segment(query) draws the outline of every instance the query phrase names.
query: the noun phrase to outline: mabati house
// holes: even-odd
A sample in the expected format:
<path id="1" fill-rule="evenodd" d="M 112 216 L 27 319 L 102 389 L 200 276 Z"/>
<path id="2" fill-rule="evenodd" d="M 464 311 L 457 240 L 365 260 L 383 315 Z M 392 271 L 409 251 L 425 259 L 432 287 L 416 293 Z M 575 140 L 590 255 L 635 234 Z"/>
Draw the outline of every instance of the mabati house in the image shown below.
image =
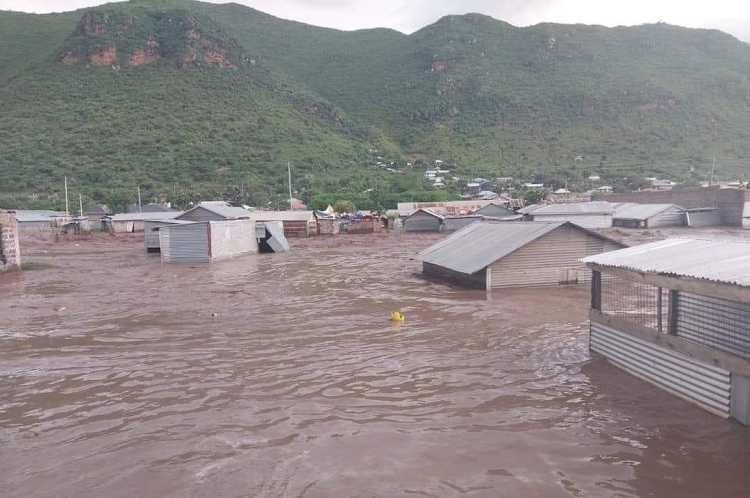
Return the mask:
<path id="1" fill-rule="evenodd" d="M 425 274 L 450 278 L 464 285 L 492 290 L 501 288 L 547 286 L 584 282 L 589 280 L 591 272 L 580 262 L 580 258 L 622 248 L 622 244 L 571 223 L 543 223 L 535 222 L 513 223 L 502 222 L 496 223 L 476 222 L 442 240 L 418 255 L 423 260 L 423 270 Z"/>
<path id="2" fill-rule="evenodd" d="M 614 365 L 673 394 L 725 418 L 732 417 L 746 425 L 750 424 L 750 243 L 724 240 L 670 239 L 589 257 L 583 260 L 593 272 L 590 319 L 590 350 L 605 356 Z"/>
<path id="3" fill-rule="evenodd" d="M 682 208 L 673 204 L 625 204 L 616 208 L 613 217 L 613 226 L 617 227 L 632 228 L 660 228 L 667 227 L 684 226 L 686 222 L 685 210 Z"/>
<path id="4" fill-rule="evenodd" d="M 539 207 L 528 213 L 528 215 L 533 221 L 548 222 L 571 222 L 586 228 L 604 228 L 612 226 L 612 217 L 614 210 L 610 203 L 606 202 L 590 202 L 588 203 L 554 204 Z"/>

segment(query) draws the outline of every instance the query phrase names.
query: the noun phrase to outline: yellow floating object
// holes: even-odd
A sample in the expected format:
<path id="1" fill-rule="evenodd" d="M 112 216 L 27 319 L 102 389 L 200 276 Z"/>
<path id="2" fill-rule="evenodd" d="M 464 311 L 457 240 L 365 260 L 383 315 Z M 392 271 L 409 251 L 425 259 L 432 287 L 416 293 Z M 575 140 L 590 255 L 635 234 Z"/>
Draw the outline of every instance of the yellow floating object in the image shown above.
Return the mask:
<path id="1" fill-rule="evenodd" d="M 391 320 L 397 322 L 404 322 L 405 318 L 403 314 L 401 312 L 395 311 L 391 313 Z"/>

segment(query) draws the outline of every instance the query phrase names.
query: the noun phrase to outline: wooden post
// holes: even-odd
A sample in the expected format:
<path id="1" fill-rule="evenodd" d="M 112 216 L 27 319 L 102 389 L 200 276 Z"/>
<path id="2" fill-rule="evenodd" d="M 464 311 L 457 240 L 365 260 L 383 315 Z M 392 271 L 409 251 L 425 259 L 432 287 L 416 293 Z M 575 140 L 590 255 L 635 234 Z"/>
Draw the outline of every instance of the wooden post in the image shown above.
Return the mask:
<path id="1" fill-rule="evenodd" d="M 489 265 L 486 269 L 486 288 L 487 292 L 491 292 L 492 290 L 492 270 L 490 266 Z"/>
<path id="2" fill-rule="evenodd" d="M 596 270 L 592 271 L 591 292 L 591 308 L 598 311 L 601 311 L 601 272 Z"/>
<path id="3" fill-rule="evenodd" d="M 668 334 L 677 335 L 677 327 L 678 305 L 678 296 L 679 291 L 671 289 L 669 292 L 669 301 L 668 330 Z"/>
<path id="4" fill-rule="evenodd" d="M 659 332 L 663 332 L 662 319 L 663 314 L 662 305 L 663 305 L 662 300 L 662 288 L 657 286 L 657 329 Z"/>

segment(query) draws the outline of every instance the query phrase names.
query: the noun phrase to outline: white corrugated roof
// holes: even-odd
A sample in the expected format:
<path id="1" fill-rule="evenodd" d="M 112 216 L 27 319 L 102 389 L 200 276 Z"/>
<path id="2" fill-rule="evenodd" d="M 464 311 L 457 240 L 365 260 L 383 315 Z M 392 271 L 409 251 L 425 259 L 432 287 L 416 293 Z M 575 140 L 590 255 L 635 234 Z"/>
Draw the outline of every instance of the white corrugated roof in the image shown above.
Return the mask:
<path id="1" fill-rule="evenodd" d="M 582 260 L 586 263 L 592 263 L 605 267 L 621 268 L 646 273 L 670 276 L 689 277 L 717 282 L 729 283 L 745 287 L 750 286 L 750 241 L 742 241 L 711 239 L 679 238 L 681 239 L 669 239 L 588 257 Z"/>
<path id="2" fill-rule="evenodd" d="M 598 202 L 578 203 L 554 204 L 543 206 L 533 211 L 533 215 L 570 215 L 607 214 L 611 214 L 614 210 L 609 202 L 600 201 Z"/>
<path id="3" fill-rule="evenodd" d="M 484 268 L 490 264 L 559 227 L 568 224 L 602 239 L 607 238 L 568 222 L 545 223 L 541 222 L 507 222 L 491 223 L 475 222 L 442 240 L 420 253 L 418 257 L 424 262 L 447 268 L 454 271 L 470 275 Z"/>
<path id="4" fill-rule="evenodd" d="M 615 219 L 645 220 L 674 207 L 684 211 L 682 208 L 673 204 L 626 204 L 615 209 L 613 217 Z"/>

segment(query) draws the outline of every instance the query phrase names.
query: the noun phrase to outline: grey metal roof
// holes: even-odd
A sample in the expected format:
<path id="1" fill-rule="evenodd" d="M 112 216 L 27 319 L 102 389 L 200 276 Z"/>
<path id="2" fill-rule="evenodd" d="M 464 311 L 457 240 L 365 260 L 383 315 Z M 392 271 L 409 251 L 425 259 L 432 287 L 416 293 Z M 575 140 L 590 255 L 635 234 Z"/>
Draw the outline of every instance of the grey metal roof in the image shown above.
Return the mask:
<path id="1" fill-rule="evenodd" d="M 116 214 L 111 217 L 112 221 L 116 222 L 139 221 L 173 219 L 183 214 L 181 211 L 171 211 L 167 212 L 154 212 L 132 213 L 124 213 Z"/>
<path id="2" fill-rule="evenodd" d="M 443 220 L 445 219 L 445 215 L 442 213 L 434 209 L 430 208 L 420 208 L 410 215 L 408 216 L 410 217 L 415 215 L 419 212 L 421 211 L 440 219 Z"/>
<path id="3" fill-rule="evenodd" d="M 52 218 L 65 217 L 66 215 L 57 211 L 47 210 L 15 210 L 15 216 L 18 222 L 50 222 Z"/>
<path id="4" fill-rule="evenodd" d="M 211 212 L 226 219 L 232 219 L 247 218 L 251 217 L 254 211 L 250 211 L 240 207 L 232 207 L 217 201 L 212 201 L 210 202 L 203 202 L 185 212 L 186 213 L 190 212 L 196 209 L 201 208 Z"/>
<path id="5" fill-rule="evenodd" d="M 602 239 L 607 238 L 571 223 L 565 222 L 546 223 L 542 222 L 492 223 L 475 222 L 465 227 L 418 254 L 419 258 L 424 262 L 447 268 L 451 270 L 469 275 L 473 274 L 494 262 L 559 227 L 567 224 Z"/>
<path id="6" fill-rule="evenodd" d="M 673 204 L 627 204 L 620 207 L 616 208 L 613 217 L 615 219 L 642 220 L 646 220 L 671 208 L 675 207 L 680 210 L 684 211 L 682 208 Z"/>
<path id="7" fill-rule="evenodd" d="M 669 239 L 588 257 L 581 261 L 606 267 L 621 268 L 646 273 L 679 277 L 688 277 L 732 284 L 750 288 L 750 242 L 733 240 L 711 239 L 680 238 L 678 239 Z"/>
<path id="8" fill-rule="evenodd" d="M 527 214 L 532 212 L 542 207 L 541 205 L 535 204 L 530 204 L 530 205 L 523 207 L 522 208 L 517 210 L 518 213 L 523 214 Z"/>
<path id="9" fill-rule="evenodd" d="M 609 202 L 599 201 L 598 202 L 578 203 L 552 204 L 540 207 L 533 211 L 534 216 L 539 215 L 573 215 L 604 214 L 612 214 L 614 210 Z"/>
<path id="10" fill-rule="evenodd" d="M 253 211 L 251 214 L 253 218 L 259 221 L 309 221 L 313 215 L 313 211 Z"/>

